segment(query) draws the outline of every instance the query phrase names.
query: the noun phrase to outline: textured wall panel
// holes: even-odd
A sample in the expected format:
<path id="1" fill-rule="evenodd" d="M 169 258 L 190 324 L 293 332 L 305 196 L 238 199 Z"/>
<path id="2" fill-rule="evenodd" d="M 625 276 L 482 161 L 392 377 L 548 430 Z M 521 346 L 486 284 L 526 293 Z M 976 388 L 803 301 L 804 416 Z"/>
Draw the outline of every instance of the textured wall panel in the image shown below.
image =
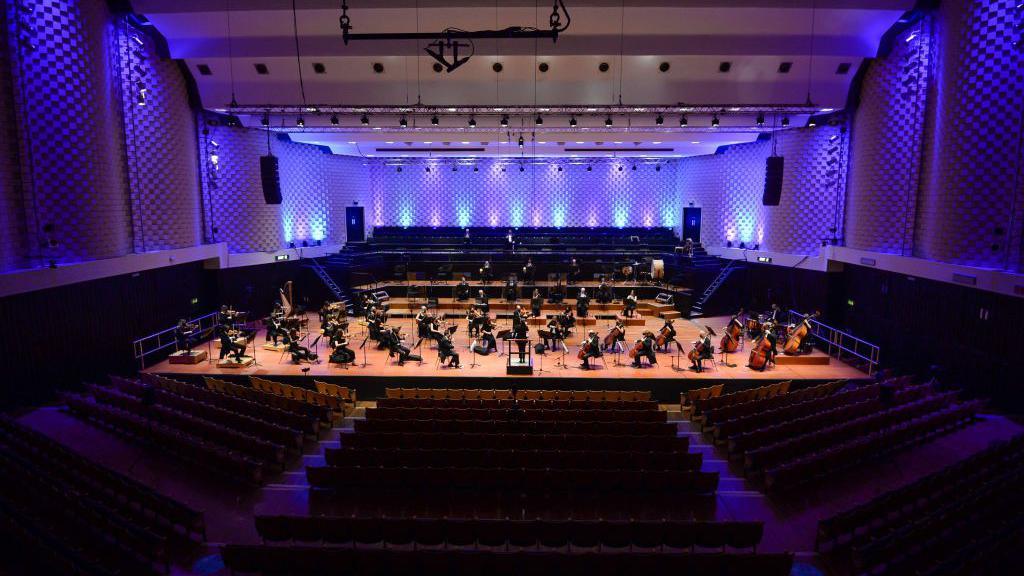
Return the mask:
<path id="1" fill-rule="evenodd" d="M 117 22 L 119 67 L 125 127 L 127 170 L 130 185 L 133 226 L 134 251 L 141 252 L 187 247 L 200 244 L 202 231 L 199 192 L 198 155 L 194 115 L 189 105 L 185 79 L 176 62 L 158 57 L 153 41 L 121 19 Z"/>
<path id="2" fill-rule="evenodd" d="M 917 197 L 920 180 L 920 165 L 931 61 L 933 17 L 928 17 L 895 40 L 891 53 L 872 63 L 865 76 L 852 129 L 851 159 L 847 205 L 846 245 L 854 248 L 905 255 L 912 255 Z"/>
<path id="3" fill-rule="evenodd" d="M 767 156 L 771 155 L 772 143 L 767 141 L 732 146 L 715 155 L 682 159 L 680 163 L 679 188 L 683 206 L 691 202 L 702 208 L 702 241 L 708 245 L 723 245 L 728 241 L 761 244 L 763 248 L 775 251 L 808 254 L 814 252 L 824 238 L 832 237 L 830 229 L 838 222 L 838 229 L 842 229 L 843 196 L 842 185 L 847 140 L 837 127 L 824 126 L 812 129 L 787 130 L 777 138 L 778 153 L 786 158 L 780 206 L 762 206 Z M 828 162 L 833 156 L 838 159 L 834 164 Z M 830 155 L 829 149 L 840 148 Z M 835 191 L 838 177 L 840 190 Z"/>
<path id="4" fill-rule="evenodd" d="M 1014 27 L 1021 22 L 1016 0 L 948 0 L 940 4 L 936 29 L 937 57 L 933 90 L 934 109 L 926 124 L 924 164 L 917 213 L 915 256 L 966 265 L 1012 269 L 1019 266 L 1019 241 L 1011 241 L 1009 237 L 1019 238 L 1020 219 L 1013 214 L 1024 200 L 1020 198 L 1021 116 L 1024 112 L 1024 52 L 1012 45 L 1021 35 Z"/>
<path id="5" fill-rule="evenodd" d="M 114 65 L 116 42 L 109 12 L 103 0 L 24 0 L 23 5 L 32 9 L 30 30 L 16 53 L 17 64 L 12 67 L 18 88 L 14 91 L 22 129 L 20 157 L 24 181 L 29 182 L 24 188 L 29 245 L 35 257 L 66 262 L 120 256 L 132 251 L 131 226 L 124 163 L 124 148 L 120 101 Z M 37 231 L 48 224 L 53 226 L 54 247 L 39 249 L 44 240 Z"/>
<path id="6" fill-rule="evenodd" d="M 525 164 L 520 172 L 520 164 L 506 160 L 482 159 L 458 164 L 455 172 L 451 162 L 419 161 L 406 164 L 401 171 L 381 159 L 370 163 L 373 201 L 368 217 L 373 225 L 476 226 L 663 226 L 678 228 L 681 214 L 676 187 L 676 162 L 663 162 L 657 166 L 622 160 L 597 161 L 587 166 L 559 159 L 537 164 Z"/>
<path id="7" fill-rule="evenodd" d="M 345 208 L 357 204 L 364 207 L 364 219 L 367 237 L 372 226 L 371 187 L 368 167 L 362 158 L 344 156 L 324 155 L 324 163 L 328 202 L 329 216 L 328 237 L 331 242 L 343 243 L 347 241 L 345 219 Z"/>
<path id="8" fill-rule="evenodd" d="M 267 154 L 266 132 L 258 130 L 211 125 L 209 136 L 201 141 L 200 148 L 207 161 L 214 153 L 218 158 L 216 168 L 202 169 L 207 225 L 217 228 L 217 232 L 207 231 L 216 241 L 227 242 L 231 252 L 271 251 L 284 247 L 290 242 L 329 240 L 335 238 L 335 228 L 330 221 L 331 203 L 328 198 L 326 155 L 318 147 L 271 138 L 270 146 L 273 154 L 279 157 L 280 179 L 283 201 L 282 205 L 267 205 L 264 200 L 260 176 L 259 157 Z"/>
<path id="9" fill-rule="evenodd" d="M 22 268 L 27 264 L 26 233 L 24 223 L 24 212 L 18 149 L 18 138 L 11 79 L 10 41 L 17 42 L 9 33 L 7 8 L 0 11 L 0 271 Z"/>

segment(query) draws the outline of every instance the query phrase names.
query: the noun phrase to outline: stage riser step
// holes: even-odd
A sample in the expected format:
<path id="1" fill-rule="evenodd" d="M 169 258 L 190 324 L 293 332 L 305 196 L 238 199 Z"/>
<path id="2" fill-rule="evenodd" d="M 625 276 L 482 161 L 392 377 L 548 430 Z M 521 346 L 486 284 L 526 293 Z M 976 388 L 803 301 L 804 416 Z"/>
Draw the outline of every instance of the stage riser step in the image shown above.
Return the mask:
<path id="1" fill-rule="evenodd" d="M 786 365 L 830 365 L 830 357 L 826 355 L 816 355 L 788 356 L 781 353 L 776 356 L 776 364 L 781 366 Z"/>

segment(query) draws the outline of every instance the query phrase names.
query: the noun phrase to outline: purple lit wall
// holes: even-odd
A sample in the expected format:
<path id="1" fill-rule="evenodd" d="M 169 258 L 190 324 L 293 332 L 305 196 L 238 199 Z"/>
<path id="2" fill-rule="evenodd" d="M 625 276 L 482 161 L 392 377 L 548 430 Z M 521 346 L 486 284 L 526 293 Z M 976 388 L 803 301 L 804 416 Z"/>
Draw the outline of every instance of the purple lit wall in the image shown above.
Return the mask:
<path id="1" fill-rule="evenodd" d="M 283 201 L 282 205 L 269 205 L 265 203 L 261 185 L 259 157 L 267 154 L 266 131 L 211 125 L 208 137 L 202 137 L 201 151 L 204 156 L 217 155 L 216 167 L 202 170 L 207 236 L 211 240 L 227 243 L 231 252 L 271 251 L 285 247 L 291 242 L 343 242 L 345 238 L 343 206 L 357 199 L 365 207 L 367 200 L 365 169 L 362 159 L 329 155 L 318 147 L 279 140 L 275 135 L 270 138 L 270 150 L 279 158 L 280 178 Z"/>
<path id="2" fill-rule="evenodd" d="M 683 159 L 679 165 L 678 182 L 682 205 L 692 204 L 702 208 L 702 243 L 711 246 L 721 246 L 730 240 L 734 245 L 758 243 L 764 249 L 789 253 L 812 254 L 821 244 L 821 240 L 832 236 L 830 228 L 834 226 L 841 230 L 844 195 L 842 184 L 846 161 L 847 139 L 836 125 L 788 130 L 777 136 L 777 153 L 786 158 L 780 206 L 762 206 L 767 156 L 772 154 L 772 142 L 767 141 L 731 146 L 718 154 Z"/>
<path id="3" fill-rule="evenodd" d="M 967 265 L 1024 271 L 1021 236 L 1024 229 L 1024 199 L 1022 137 L 1024 126 L 1024 51 L 1013 44 L 1023 39 L 1024 12 L 1015 0 L 947 0 L 936 11 L 896 39 L 891 53 L 873 62 L 865 78 L 853 132 L 853 167 L 849 183 L 848 246 Z"/>
<path id="4" fill-rule="evenodd" d="M 21 180 L 18 154 L 16 122 L 10 73 L 11 61 L 7 43 L 0 48 L 0 271 L 25 267 L 27 261 L 26 254 Z M 7 10 L 0 10 L 0 42 L 7 42 Z"/>
<path id="5" fill-rule="evenodd" d="M 614 159 L 578 164 L 566 159 L 549 159 L 537 164 L 520 164 L 512 160 L 479 159 L 457 163 L 420 160 L 405 163 L 401 168 L 382 160 L 371 162 L 372 202 L 367 218 L 375 225 L 430 226 L 553 226 L 576 227 L 601 226 L 657 226 L 678 227 L 681 213 L 675 183 L 676 161 L 666 161 L 653 164 Z"/>
<path id="6" fill-rule="evenodd" d="M 66 262 L 119 256 L 131 251 L 131 226 L 124 161 L 124 143 L 116 71 L 110 64 L 116 56 L 111 15 L 101 0 L 33 0 L 20 3 L 32 11 L 26 15 L 8 1 L 8 38 L 14 61 L 11 67 L 19 129 L 26 245 L 33 257 Z M 43 232 L 46 225 L 53 225 L 53 234 Z M 40 248 L 49 236 L 53 246 Z"/>
<path id="7" fill-rule="evenodd" d="M 176 62 L 158 56 L 152 39 L 130 25 L 126 19 L 120 19 L 116 24 L 126 147 L 127 170 L 132 218 L 134 252 L 143 252 L 195 246 L 201 242 L 202 226 L 200 208 L 197 140 L 195 136 L 195 117 L 189 106 L 186 81 Z"/>

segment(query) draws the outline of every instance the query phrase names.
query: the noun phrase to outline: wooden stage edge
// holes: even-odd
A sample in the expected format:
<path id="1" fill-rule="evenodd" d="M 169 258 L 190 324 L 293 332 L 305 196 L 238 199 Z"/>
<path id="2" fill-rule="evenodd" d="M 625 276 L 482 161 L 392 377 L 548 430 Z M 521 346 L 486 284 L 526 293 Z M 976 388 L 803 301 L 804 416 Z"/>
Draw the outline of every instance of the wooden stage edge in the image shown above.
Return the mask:
<path id="1" fill-rule="evenodd" d="M 357 363 L 346 368 L 325 361 L 330 351 L 321 345 L 319 351 L 322 361 L 318 364 L 293 364 L 286 355 L 262 348 L 265 337 L 262 331 L 257 334 L 254 353 L 252 344 L 246 354 L 255 356 L 255 365 L 235 368 L 219 368 L 216 364 L 220 349 L 210 346 L 210 360 L 194 364 L 172 364 L 166 360 L 141 370 L 196 382 L 207 375 L 235 381 L 255 376 L 308 385 L 310 378 L 352 386 L 366 399 L 382 396 L 384 387 L 534 388 L 553 389 L 650 389 L 659 400 L 678 402 L 679 392 L 725 382 L 730 390 L 780 380 L 805 381 L 809 383 L 843 379 L 853 380 L 868 379 L 867 373 L 817 351 L 797 363 L 781 363 L 762 372 L 746 368 L 748 352 L 742 350 L 728 356 L 729 366 L 724 365 L 721 354 L 715 354 L 715 365 L 700 373 L 691 370 L 684 354 L 680 359 L 682 366 L 673 366 L 674 354 L 659 354 L 657 366 L 632 368 L 627 355 L 621 353 L 619 366 L 613 354 L 607 352 L 591 371 L 580 368 L 577 356 L 579 335 L 569 339 L 564 368 L 559 366 L 560 354 L 533 355 L 533 376 L 506 375 L 506 355 L 476 356 L 476 367 L 469 367 L 474 358 L 468 349 L 469 342 L 464 319 L 459 321 L 455 341 L 462 363 L 462 368 L 437 367 L 437 351 L 424 343 L 420 352 L 424 362 L 411 361 L 399 366 L 368 340 L 365 352 L 357 347 L 364 337 L 353 319 L 352 348 L 357 352 Z M 700 324 L 684 319 L 676 320 L 677 337 L 687 350 L 705 325 L 718 331 L 728 322 L 727 316 L 699 319 Z M 657 332 L 663 320 L 650 318 L 645 327 L 628 327 L 627 343 L 631 343 L 644 328 Z M 415 333 L 410 318 L 392 321 L 402 326 L 403 334 Z M 602 338 L 609 328 L 608 322 L 600 321 L 595 328 Z M 310 327 L 313 334 L 318 332 L 318 318 L 310 313 Z M 531 338 L 537 338 L 536 327 L 531 328 Z M 498 322 L 500 329 L 508 323 Z"/>

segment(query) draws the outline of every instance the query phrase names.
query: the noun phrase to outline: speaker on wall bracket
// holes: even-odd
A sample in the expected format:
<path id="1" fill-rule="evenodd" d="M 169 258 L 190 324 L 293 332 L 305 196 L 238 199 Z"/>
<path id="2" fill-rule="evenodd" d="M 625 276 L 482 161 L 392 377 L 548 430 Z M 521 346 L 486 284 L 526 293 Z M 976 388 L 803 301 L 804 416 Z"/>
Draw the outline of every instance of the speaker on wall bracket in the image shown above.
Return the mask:
<path id="1" fill-rule="evenodd" d="M 260 158 L 260 170 L 263 195 L 267 204 L 282 204 L 282 195 L 280 187 L 279 164 L 279 159 L 275 156 L 269 154 Z"/>
<path id="2" fill-rule="evenodd" d="M 780 156 L 769 156 L 766 162 L 766 173 L 765 184 L 762 201 L 763 205 L 770 206 L 775 206 L 779 205 L 781 198 L 784 167 L 784 157 Z"/>

